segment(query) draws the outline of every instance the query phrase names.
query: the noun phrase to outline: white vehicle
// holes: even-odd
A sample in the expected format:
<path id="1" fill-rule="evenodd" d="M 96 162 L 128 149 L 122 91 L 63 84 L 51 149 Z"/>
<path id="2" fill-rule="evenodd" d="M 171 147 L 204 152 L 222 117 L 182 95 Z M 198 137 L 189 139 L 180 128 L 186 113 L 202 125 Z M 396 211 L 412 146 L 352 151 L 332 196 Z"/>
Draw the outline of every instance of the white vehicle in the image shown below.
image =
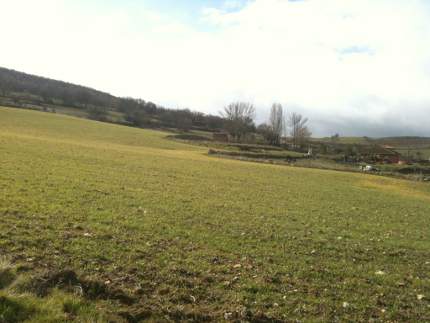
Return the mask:
<path id="1" fill-rule="evenodd" d="M 369 172 L 378 171 L 378 169 L 371 165 L 368 165 L 364 166 L 360 166 L 360 169 L 364 172 Z"/>

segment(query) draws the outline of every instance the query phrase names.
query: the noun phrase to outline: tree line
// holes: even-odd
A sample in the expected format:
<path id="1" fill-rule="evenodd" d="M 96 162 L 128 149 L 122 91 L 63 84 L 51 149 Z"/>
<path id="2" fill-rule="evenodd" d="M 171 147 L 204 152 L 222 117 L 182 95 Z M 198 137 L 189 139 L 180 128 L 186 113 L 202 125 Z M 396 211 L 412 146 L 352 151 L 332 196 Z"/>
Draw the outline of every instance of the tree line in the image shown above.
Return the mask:
<path id="1" fill-rule="evenodd" d="M 25 100 L 42 106 L 47 105 L 72 107 L 78 109 L 85 110 L 90 118 L 102 121 L 121 122 L 110 118 L 111 112 L 119 112 L 123 115 L 124 123 L 138 127 L 174 128 L 185 131 L 191 130 L 218 131 L 227 132 L 234 141 L 241 142 L 254 141 L 257 134 L 267 143 L 273 145 L 280 145 L 283 138 L 289 135 L 294 146 L 300 146 L 311 134 L 307 125 L 308 119 L 296 113 L 287 114 L 281 104 L 275 102 L 271 108 L 269 119 L 264 123 L 257 126 L 255 122 L 256 107 L 252 104 L 247 102 L 234 102 L 228 105 L 217 115 L 210 115 L 185 109 L 168 109 L 152 102 L 140 99 L 116 97 L 107 93 L 82 86 L 32 75 L 0 67 L 0 97 L 11 98 L 16 101 Z"/>
<path id="2" fill-rule="evenodd" d="M 251 103 L 243 102 L 236 102 L 228 105 L 219 113 L 226 121 L 225 128 L 236 142 L 245 141 L 250 134 L 258 134 L 262 136 L 267 144 L 281 146 L 282 139 L 289 136 L 292 144 L 294 148 L 302 146 L 309 138 L 312 134 L 308 125 L 308 118 L 303 117 L 301 114 L 294 112 L 288 114 L 281 104 L 275 102 L 271 108 L 269 118 L 266 122 L 256 126 L 255 123 L 255 115 L 256 109 Z"/>
<path id="3" fill-rule="evenodd" d="M 140 99 L 126 98 L 119 98 L 104 92 L 98 91 L 90 88 L 28 74 L 0 67 L 0 96 L 14 99 L 18 105 L 20 99 L 39 105 L 65 106 L 85 110 L 90 118 L 102 121 L 109 121 L 118 122 L 114 120 L 109 120 L 109 111 L 116 111 L 123 112 L 125 123 L 139 127 L 159 127 L 176 128 L 184 130 L 195 129 L 214 131 L 224 129 L 224 119 L 220 116 L 209 115 L 184 109 L 175 110 L 166 108 Z"/>
<path id="4" fill-rule="evenodd" d="M 196 130 L 211 131 L 219 131 L 225 128 L 225 120 L 220 116 L 209 115 L 199 112 L 192 111 L 188 109 L 169 109 L 140 99 L 126 98 L 120 98 L 118 106 L 118 110 L 123 113 L 125 120 L 130 124 L 139 127 L 158 127 L 175 128 L 180 130 L 187 131 L 192 129 Z"/>
<path id="5" fill-rule="evenodd" d="M 56 103 L 77 108 L 87 108 L 90 106 L 95 106 L 109 108 L 113 108 L 118 102 L 117 98 L 109 94 L 86 87 L 42 77 L 32 75 L 4 68 L 0 68 L 0 96 L 16 96 L 28 94 L 32 94 L 32 100 L 41 103 Z"/>

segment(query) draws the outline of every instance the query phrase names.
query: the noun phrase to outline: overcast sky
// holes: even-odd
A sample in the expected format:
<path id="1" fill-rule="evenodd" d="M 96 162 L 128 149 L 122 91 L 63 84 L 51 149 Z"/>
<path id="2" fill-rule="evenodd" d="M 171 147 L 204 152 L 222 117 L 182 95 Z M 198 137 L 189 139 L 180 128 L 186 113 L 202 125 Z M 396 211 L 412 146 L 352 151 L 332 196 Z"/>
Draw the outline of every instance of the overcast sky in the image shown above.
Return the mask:
<path id="1" fill-rule="evenodd" d="M 318 136 L 334 134 L 379 136 L 398 135 L 430 135 L 430 0 L 424 0 L 229 0 L 18 0 L 0 0 L 1 17 L 0 22 L 0 66 L 89 86 L 115 95 L 137 97 L 173 108 L 185 108 L 215 114 L 227 103 L 238 100 L 252 101 L 258 107 L 258 121 L 264 121 L 272 102 L 280 102 L 289 112 L 296 111 L 309 117 L 314 134 Z"/>

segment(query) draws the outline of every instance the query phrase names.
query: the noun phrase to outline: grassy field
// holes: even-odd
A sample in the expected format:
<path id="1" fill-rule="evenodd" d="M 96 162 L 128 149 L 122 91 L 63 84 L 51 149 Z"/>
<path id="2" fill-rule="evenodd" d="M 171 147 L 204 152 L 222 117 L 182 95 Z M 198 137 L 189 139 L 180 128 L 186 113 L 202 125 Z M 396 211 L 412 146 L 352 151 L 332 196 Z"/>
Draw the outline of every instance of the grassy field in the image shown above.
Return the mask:
<path id="1" fill-rule="evenodd" d="M 411 149 L 406 147 L 407 148 L 401 148 L 395 149 L 404 156 L 408 156 L 408 155 L 414 158 L 418 155 L 416 154 L 419 153 L 421 154 L 421 158 L 426 160 L 430 160 L 430 149 L 427 145 L 427 147 L 419 148 L 415 148 Z"/>
<path id="2" fill-rule="evenodd" d="M 368 138 L 362 137 L 339 137 L 335 142 L 335 143 L 346 144 L 355 144 L 366 145 L 370 144 L 370 142 Z M 333 140 L 331 139 L 332 138 L 327 137 L 318 139 L 317 140 L 325 142 L 333 143 Z"/>
<path id="3" fill-rule="evenodd" d="M 236 161 L 207 156 L 207 148 L 189 145 L 166 139 L 168 133 L 144 130 L 45 113 L 0 107 L 0 322 L 58 322 L 73 320 L 81 322 L 188 321 L 217 321 L 228 320 L 260 322 L 307 321 L 430 321 L 430 185 L 376 176 Z"/>
<path id="4" fill-rule="evenodd" d="M 421 157 L 426 160 L 430 159 L 430 138 L 422 137 L 396 137 L 378 138 L 356 137 L 339 137 L 336 143 L 342 144 L 359 145 L 387 145 L 393 147 L 394 149 L 405 157 L 409 155 L 415 159 L 417 153 L 421 153 Z M 322 138 L 318 139 L 313 139 L 320 141 L 328 143 L 334 143 L 330 138 Z"/>

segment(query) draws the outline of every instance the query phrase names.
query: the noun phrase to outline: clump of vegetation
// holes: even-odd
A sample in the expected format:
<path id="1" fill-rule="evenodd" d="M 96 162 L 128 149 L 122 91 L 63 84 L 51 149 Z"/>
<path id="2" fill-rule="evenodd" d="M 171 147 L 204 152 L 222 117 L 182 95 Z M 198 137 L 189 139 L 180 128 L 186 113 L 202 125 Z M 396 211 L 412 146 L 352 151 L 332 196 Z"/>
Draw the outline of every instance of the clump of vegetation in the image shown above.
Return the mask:
<path id="1" fill-rule="evenodd" d="M 16 277 L 15 273 L 13 269 L 10 265 L 6 258 L 0 258 L 0 290 L 5 288 L 9 286 L 15 279 Z"/>
<path id="2" fill-rule="evenodd" d="M 60 322 L 74 320 L 81 322 L 105 322 L 109 320 L 109 315 L 112 320 L 115 316 L 108 313 L 107 304 L 101 304 L 104 309 L 100 311 L 96 308 L 95 304 L 86 300 L 84 295 L 79 293 L 80 286 L 75 274 L 70 271 L 66 273 L 60 273 L 48 279 L 40 272 L 40 268 L 30 273 L 22 271 L 22 266 L 14 265 L 3 259 L 0 264 L 0 280 L 2 284 L 0 287 L 0 322 L 12 323 L 25 322 Z M 64 287 L 76 289 L 67 291 Z M 121 318 L 117 316 L 116 321 Z M 45 287 L 49 285 L 49 290 Z"/>
<path id="3" fill-rule="evenodd" d="M 34 312 L 33 308 L 23 305 L 19 302 L 6 297 L 0 295 L 0 322 L 15 323 L 22 322 L 29 318 Z"/>

